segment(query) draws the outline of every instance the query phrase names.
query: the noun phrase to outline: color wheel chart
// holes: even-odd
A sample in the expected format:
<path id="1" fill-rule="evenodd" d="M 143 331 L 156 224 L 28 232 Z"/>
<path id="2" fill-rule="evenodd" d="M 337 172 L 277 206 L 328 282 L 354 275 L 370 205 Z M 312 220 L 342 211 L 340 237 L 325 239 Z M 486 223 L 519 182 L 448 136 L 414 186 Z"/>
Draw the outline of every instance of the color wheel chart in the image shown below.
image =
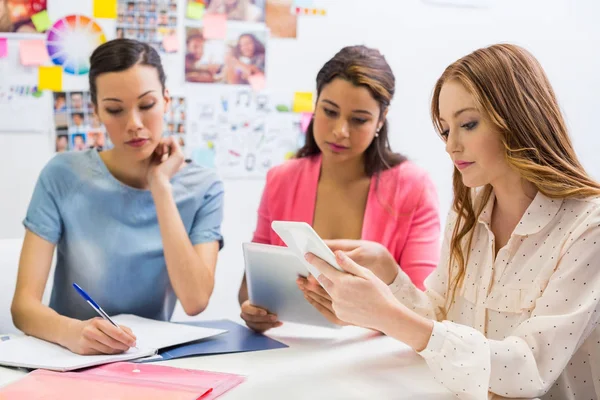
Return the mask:
<path id="1" fill-rule="evenodd" d="M 61 66 L 65 72 L 75 75 L 82 75 L 89 73 L 89 58 L 94 49 L 106 41 L 106 37 L 100 26 L 93 20 L 86 16 L 80 15 L 69 15 L 55 22 L 47 34 L 47 47 L 48 53 L 54 64 Z"/>

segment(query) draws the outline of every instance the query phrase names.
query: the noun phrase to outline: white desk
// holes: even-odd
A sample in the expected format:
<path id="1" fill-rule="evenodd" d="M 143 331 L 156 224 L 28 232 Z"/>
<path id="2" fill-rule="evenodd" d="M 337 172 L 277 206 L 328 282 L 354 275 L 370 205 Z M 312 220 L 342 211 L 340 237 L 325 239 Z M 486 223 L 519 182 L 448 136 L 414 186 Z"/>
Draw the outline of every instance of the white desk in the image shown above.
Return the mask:
<path id="1" fill-rule="evenodd" d="M 268 335 L 287 344 L 289 348 L 256 352 L 187 358 L 162 362 L 160 364 L 183 368 L 198 369 L 239 374 L 248 377 L 246 381 L 223 396 L 223 400 L 250 399 L 260 398 L 265 400 L 322 399 L 401 399 L 442 400 L 455 398 L 450 392 L 434 381 L 424 361 L 406 346 L 390 338 L 357 328 L 349 327 L 336 331 L 287 324 Z M 25 376 L 25 372 L 0 367 L 0 387 Z"/>

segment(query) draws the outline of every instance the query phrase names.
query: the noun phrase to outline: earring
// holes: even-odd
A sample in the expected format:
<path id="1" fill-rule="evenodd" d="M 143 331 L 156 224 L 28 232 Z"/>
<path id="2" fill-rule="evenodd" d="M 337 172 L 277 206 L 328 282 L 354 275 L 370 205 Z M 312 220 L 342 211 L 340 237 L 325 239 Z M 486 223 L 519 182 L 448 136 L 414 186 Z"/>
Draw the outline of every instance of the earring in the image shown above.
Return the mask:
<path id="1" fill-rule="evenodd" d="M 375 135 L 375 137 L 379 137 L 379 133 L 380 129 L 377 129 Z"/>

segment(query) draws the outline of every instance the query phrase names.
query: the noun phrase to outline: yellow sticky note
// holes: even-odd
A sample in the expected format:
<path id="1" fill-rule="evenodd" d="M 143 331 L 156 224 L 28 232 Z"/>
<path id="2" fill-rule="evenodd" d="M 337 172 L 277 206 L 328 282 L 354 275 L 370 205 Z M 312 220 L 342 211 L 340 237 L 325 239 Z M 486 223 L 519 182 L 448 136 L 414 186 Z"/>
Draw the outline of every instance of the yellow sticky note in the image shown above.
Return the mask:
<path id="1" fill-rule="evenodd" d="M 62 90 L 62 78 L 63 72 L 61 66 L 40 66 L 38 73 L 38 90 L 50 90 L 58 92 Z"/>
<path id="2" fill-rule="evenodd" d="M 21 64 L 25 66 L 35 66 L 44 64 L 49 61 L 49 58 L 47 50 L 45 40 L 20 40 L 19 43 L 19 48 Z"/>
<path id="3" fill-rule="evenodd" d="M 294 96 L 293 111 L 297 113 L 308 112 L 313 112 L 313 92 L 296 92 Z"/>
<path id="4" fill-rule="evenodd" d="M 50 28 L 51 27 L 51 23 L 47 10 L 45 10 L 34 14 L 31 18 L 31 19 L 35 27 L 38 32 L 44 32 Z"/>
<path id="5" fill-rule="evenodd" d="M 204 17 L 205 8 L 204 4 L 198 3 L 192 1 L 188 1 L 186 16 L 190 19 L 200 20 Z"/>
<path id="6" fill-rule="evenodd" d="M 117 0 L 94 0 L 94 5 L 93 14 L 95 18 L 117 19 Z"/>
<path id="7" fill-rule="evenodd" d="M 173 52 L 177 52 L 179 49 L 179 41 L 178 36 L 174 34 L 175 35 L 166 36 L 163 40 L 163 46 L 166 52 L 172 53 Z"/>

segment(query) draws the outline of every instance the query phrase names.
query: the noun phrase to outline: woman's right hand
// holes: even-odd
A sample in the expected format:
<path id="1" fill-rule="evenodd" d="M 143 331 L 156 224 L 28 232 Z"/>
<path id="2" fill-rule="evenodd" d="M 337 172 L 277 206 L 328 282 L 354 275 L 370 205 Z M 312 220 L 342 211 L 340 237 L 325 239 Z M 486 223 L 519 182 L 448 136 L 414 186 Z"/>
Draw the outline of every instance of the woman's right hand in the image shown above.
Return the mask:
<path id="1" fill-rule="evenodd" d="M 248 299 L 241 304 L 241 317 L 246 323 L 249 328 L 257 332 L 262 333 L 272 328 L 278 327 L 282 325 L 282 322 L 278 320 L 276 315 L 268 312 L 268 310 L 252 305 Z"/>
<path id="2" fill-rule="evenodd" d="M 123 353 L 136 345 L 136 337 L 133 333 L 130 328 L 120 325 L 121 330 L 99 316 L 92 319 L 84 321 L 76 320 L 71 320 L 67 328 L 68 332 L 63 346 L 67 348 L 74 353 L 82 355 L 115 354 Z"/>

